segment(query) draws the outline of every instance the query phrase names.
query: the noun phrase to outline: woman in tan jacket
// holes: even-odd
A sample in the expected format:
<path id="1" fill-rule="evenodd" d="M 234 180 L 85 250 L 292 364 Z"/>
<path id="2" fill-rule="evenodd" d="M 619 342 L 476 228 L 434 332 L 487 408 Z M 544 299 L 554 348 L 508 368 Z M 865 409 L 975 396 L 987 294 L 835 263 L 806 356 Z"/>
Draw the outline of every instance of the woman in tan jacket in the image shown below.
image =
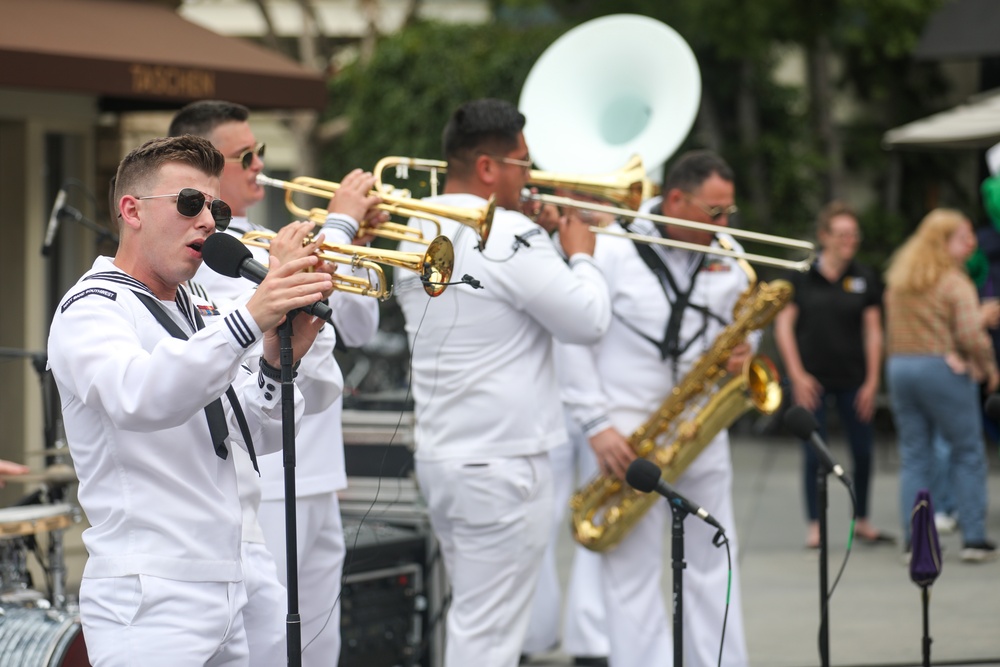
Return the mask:
<path id="1" fill-rule="evenodd" d="M 909 516 L 918 490 L 930 487 L 934 458 L 933 437 L 937 431 L 951 444 L 951 479 L 963 535 L 962 561 L 993 560 L 997 555 L 995 544 L 986 539 L 985 528 L 987 467 L 979 405 L 978 383 L 984 382 L 990 392 L 997 390 L 998 374 L 992 344 L 984 326 L 975 287 L 962 268 L 977 245 L 971 222 L 958 211 L 937 208 L 925 217 L 916 231 L 892 257 L 886 276 L 887 383 L 899 439 L 901 520 L 909 544 Z"/>

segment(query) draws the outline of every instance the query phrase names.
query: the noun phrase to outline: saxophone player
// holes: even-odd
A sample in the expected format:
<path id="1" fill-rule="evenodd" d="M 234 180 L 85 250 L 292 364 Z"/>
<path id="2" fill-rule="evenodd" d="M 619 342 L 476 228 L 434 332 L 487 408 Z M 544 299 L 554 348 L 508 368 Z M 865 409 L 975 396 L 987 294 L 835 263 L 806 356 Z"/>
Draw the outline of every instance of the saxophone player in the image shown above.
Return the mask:
<path id="1" fill-rule="evenodd" d="M 733 306 L 751 282 L 736 259 L 599 235 L 594 256 L 608 282 L 613 310 L 612 325 L 598 344 L 564 346 L 565 363 L 574 368 L 571 411 L 587 436 L 602 472 L 622 478 L 635 455 L 625 438 L 650 416 L 733 317 Z M 650 666 L 652 657 L 667 662 L 674 651 L 660 582 L 664 539 L 669 523 L 669 507 L 660 501 L 638 523 L 617 547 L 601 554 L 601 577 L 610 637 L 610 664 L 616 667 Z M 725 551 L 712 545 L 715 529 L 695 519 L 685 523 L 684 634 L 685 663 L 692 667 L 717 664 L 727 596 L 728 565 Z M 661 196 L 645 201 L 641 211 L 726 227 L 735 213 L 733 171 L 721 157 L 709 151 L 692 151 L 681 156 L 665 175 Z M 741 610 L 731 490 L 732 470 L 727 432 L 722 430 L 674 484 L 681 493 L 697 501 L 726 527 L 733 552 L 733 584 L 721 664 L 742 667 L 748 664 Z M 657 224 L 640 217 L 627 226 L 630 232 L 709 246 L 717 243 L 714 233 Z M 727 364 L 730 373 L 737 372 L 753 349 L 747 341 L 735 346 Z"/>

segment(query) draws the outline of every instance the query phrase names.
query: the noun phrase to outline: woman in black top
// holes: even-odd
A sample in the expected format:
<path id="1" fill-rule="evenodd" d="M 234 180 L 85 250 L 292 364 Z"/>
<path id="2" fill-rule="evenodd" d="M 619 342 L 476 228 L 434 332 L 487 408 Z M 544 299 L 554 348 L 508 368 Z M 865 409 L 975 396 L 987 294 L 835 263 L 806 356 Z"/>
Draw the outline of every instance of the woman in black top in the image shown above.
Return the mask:
<path id="1" fill-rule="evenodd" d="M 895 539 L 882 533 L 867 520 L 873 435 L 872 422 L 879 383 L 883 335 L 881 319 L 882 284 L 876 271 L 854 261 L 861 239 L 857 217 L 849 207 L 839 202 L 831 202 L 819 214 L 816 237 L 822 250 L 809 272 L 791 277 L 795 290 L 794 300 L 779 313 L 775 321 L 775 338 L 791 383 L 795 402 L 813 412 L 820 426 L 820 434 L 826 439 L 826 404 L 828 397 L 834 400 L 851 447 L 858 516 L 854 531 L 858 539 L 873 543 L 894 543 Z M 804 486 L 808 520 L 806 547 L 819 547 L 819 534 L 816 486 L 818 460 L 812 450 L 804 443 Z"/>

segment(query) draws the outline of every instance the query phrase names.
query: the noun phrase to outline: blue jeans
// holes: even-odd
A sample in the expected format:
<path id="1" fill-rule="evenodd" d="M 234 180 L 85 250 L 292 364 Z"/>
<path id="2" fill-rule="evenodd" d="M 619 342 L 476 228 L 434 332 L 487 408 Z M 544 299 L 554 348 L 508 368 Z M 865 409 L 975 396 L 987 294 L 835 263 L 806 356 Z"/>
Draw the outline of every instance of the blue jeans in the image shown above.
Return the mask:
<path id="1" fill-rule="evenodd" d="M 936 431 L 951 444 L 950 461 L 953 503 L 962 518 L 961 527 L 965 544 L 985 540 L 985 517 L 987 501 L 987 468 L 977 386 L 969 376 L 955 374 L 940 356 L 890 356 L 886 367 L 889 393 L 898 435 L 901 462 L 900 473 L 900 510 L 904 533 L 909 543 L 910 515 L 918 490 L 930 488 L 935 464 L 934 440 Z"/>
<path id="2" fill-rule="evenodd" d="M 950 472 L 950 465 L 951 449 L 949 444 L 940 433 L 936 433 L 934 441 L 935 462 L 929 489 L 930 490 L 935 512 L 951 515 L 955 514 L 955 508 L 952 499 Z"/>
<path id="3" fill-rule="evenodd" d="M 854 406 L 858 388 L 846 390 L 824 390 L 814 415 L 819 425 L 819 433 L 823 440 L 828 442 L 827 432 L 826 405 L 827 397 L 833 397 L 851 449 L 853 468 L 851 475 L 855 488 L 858 518 L 867 518 L 869 509 L 868 504 L 873 436 L 872 424 L 860 420 Z M 818 458 L 809 443 L 803 442 L 804 464 L 804 491 L 806 499 L 807 516 L 810 521 L 818 521 L 817 480 Z"/>

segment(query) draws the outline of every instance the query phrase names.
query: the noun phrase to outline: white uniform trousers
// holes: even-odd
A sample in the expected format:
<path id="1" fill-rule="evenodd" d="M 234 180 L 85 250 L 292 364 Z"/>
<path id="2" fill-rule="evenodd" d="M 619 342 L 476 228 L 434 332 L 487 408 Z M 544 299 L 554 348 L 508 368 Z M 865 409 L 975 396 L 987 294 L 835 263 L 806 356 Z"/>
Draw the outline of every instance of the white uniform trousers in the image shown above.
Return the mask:
<path id="1" fill-rule="evenodd" d="M 287 663 L 286 624 L 287 600 L 285 588 L 279 581 L 274 558 L 264 543 L 242 542 L 241 547 L 244 582 L 248 601 L 243 613 L 250 654 L 250 667 L 272 667 Z"/>
<path id="2" fill-rule="evenodd" d="M 562 595 L 556 559 L 557 544 L 571 530 L 566 520 L 569 499 L 574 491 L 597 472 L 596 460 L 588 441 L 568 418 L 567 426 L 571 436 L 570 442 L 555 448 L 549 452 L 553 467 L 554 484 L 553 529 L 545 553 L 532 605 L 532 614 L 522 653 L 531 654 L 552 650 L 560 643 L 559 623 Z M 599 582 L 600 568 L 599 555 L 575 544 L 573 562 L 567 587 L 563 617 L 561 647 L 564 652 L 574 656 L 607 656 L 609 651 L 602 595 Z"/>
<path id="3" fill-rule="evenodd" d="M 296 502 L 296 538 L 298 562 L 299 598 L 299 610 L 302 621 L 302 667 L 335 667 L 339 659 L 341 646 L 340 627 L 340 603 L 341 579 L 345 556 L 345 547 L 339 503 L 335 491 L 299 497 Z M 261 503 L 259 519 L 267 544 L 275 556 L 280 582 L 285 583 L 287 578 L 284 500 L 266 500 Z"/>
<path id="4" fill-rule="evenodd" d="M 661 499 L 616 548 L 602 555 L 603 588 L 611 640 L 610 667 L 670 667 L 673 663 L 672 625 L 665 608 L 663 590 L 672 586 L 672 571 L 663 579 L 664 565 L 668 568 L 671 560 L 671 512 L 666 502 Z M 716 548 L 711 542 L 717 530 L 690 514 L 685 521 L 683 588 L 684 663 L 688 667 L 710 667 L 717 664 L 727 595 L 728 565 L 725 547 Z M 731 494 L 732 475 L 727 434 L 722 433 L 712 441 L 675 484 L 678 491 L 713 515 L 725 527 L 730 544 L 733 568 L 732 589 L 721 664 L 730 667 L 746 667 L 748 663 L 743 625 L 738 567 L 738 552 Z"/>
<path id="5" fill-rule="evenodd" d="M 562 593 L 556 561 L 556 547 L 561 534 L 568 529 L 564 521 L 568 500 L 572 492 L 575 478 L 573 443 L 567 442 L 548 451 L 553 473 L 552 527 L 543 556 L 537 584 L 532 601 L 530 619 L 522 651 L 526 654 L 541 653 L 555 649 L 559 644 L 559 627 Z"/>
<path id="6" fill-rule="evenodd" d="M 428 506 L 430 520 L 441 550 L 452 593 L 446 624 L 445 667 L 515 667 L 518 663 L 530 615 L 531 602 L 543 554 L 549 538 L 552 520 L 552 481 L 551 464 L 547 453 L 521 457 L 478 458 L 473 460 L 416 461 L 416 471 L 421 490 Z"/>
<path id="7" fill-rule="evenodd" d="M 109 578 L 83 578 L 80 591 L 80 613 L 90 664 L 96 667 L 245 667 L 250 659 L 242 612 L 247 600 L 243 582 L 185 582 L 143 575 Z"/>
<path id="8" fill-rule="evenodd" d="M 610 652 L 610 642 L 601 584 L 601 555 L 574 543 L 573 561 L 568 581 L 564 615 L 562 648 L 565 653 L 574 656 L 608 656 Z M 598 473 L 596 458 L 587 438 L 574 426 L 570 431 L 576 454 L 579 480 L 575 488 L 581 487 Z"/>

